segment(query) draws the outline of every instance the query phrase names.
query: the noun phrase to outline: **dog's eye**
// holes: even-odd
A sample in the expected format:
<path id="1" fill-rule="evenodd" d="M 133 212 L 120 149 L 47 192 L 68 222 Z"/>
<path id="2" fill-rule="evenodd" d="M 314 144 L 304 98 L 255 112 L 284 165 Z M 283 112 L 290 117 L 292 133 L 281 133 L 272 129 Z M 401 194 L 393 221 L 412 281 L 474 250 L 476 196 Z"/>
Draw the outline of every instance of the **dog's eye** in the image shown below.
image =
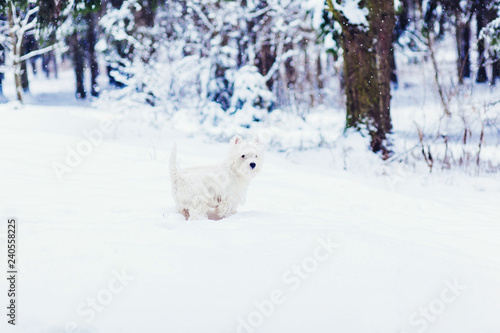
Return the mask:
<path id="1" fill-rule="evenodd" d="M 243 158 L 245 158 L 245 155 L 240 156 Z"/>

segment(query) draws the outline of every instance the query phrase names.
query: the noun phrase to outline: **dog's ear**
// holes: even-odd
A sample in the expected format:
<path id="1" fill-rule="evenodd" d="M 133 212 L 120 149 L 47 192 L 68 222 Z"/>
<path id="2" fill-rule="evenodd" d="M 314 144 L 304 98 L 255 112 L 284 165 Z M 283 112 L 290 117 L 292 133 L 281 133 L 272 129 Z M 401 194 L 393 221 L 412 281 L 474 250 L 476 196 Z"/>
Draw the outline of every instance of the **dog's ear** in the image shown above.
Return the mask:
<path id="1" fill-rule="evenodd" d="M 231 139 L 230 143 L 231 141 L 231 144 L 237 145 L 241 143 L 242 142 L 242 138 L 240 136 L 236 135 Z"/>

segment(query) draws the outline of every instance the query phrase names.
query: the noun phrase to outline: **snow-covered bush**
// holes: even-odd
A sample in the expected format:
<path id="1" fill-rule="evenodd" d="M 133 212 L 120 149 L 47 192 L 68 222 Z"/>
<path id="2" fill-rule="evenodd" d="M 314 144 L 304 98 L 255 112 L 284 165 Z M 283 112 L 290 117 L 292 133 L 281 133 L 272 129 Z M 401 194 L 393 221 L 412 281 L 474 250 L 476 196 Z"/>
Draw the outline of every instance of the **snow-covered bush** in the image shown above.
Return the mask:
<path id="1" fill-rule="evenodd" d="M 6 51 L 9 47 L 9 39 L 8 35 L 9 29 L 6 21 L 0 19 L 0 76 L 6 69 L 4 66 L 6 55 Z"/>
<path id="2" fill-rule="evenodd" d="M 137 100 L 144 100 L 154 106 L 175 104 L 174 111 L 188 104 L 197 106 L 200 113 L 204 112 L 204 106 L 211 102 L 217 102 L 222 109 L 230 114 L 245 113 L 243 117 L 245 127 L 261 119 L 272 108 L 287 108 L 302 115 L 313 105 L 323 101 L 322 90 L 327 88 L 327 83 L 332 81 L 326 73 L 329 62 L 324 45 L 316 43 L 316 32 L 313 26 L 322 12 L 323 4 L 318 1 L 301 2 L 294 0 L 286 4 L 276 0 L 240 1 L 221 2 L 209 0 L 200 0 L 193 2 L 166 2 L 157 8 L 154 24 L 149 27 L 138 26 L 134 18 L 141 9 L 139 0 L 126 0 L 119 9 L 109 6 L 100 23 L 105 35 L 97 45 L 105 55 L 112 77 L 121 84 L 129 86 L 126 95 Z M 198 63 L 185 67 L 185 58 L 196 59 Z"/>
<path id="3" fill-rule="evenodd" d="M 97 45 L 97 50 L 104 54 L 110 77 L 112 77 L 118 86 L 129 85 L 133 82 L 128 81 L 135 75 L 134 71 L 139 63 L 148 64 L 154 61 L 157 46 L 155 42 L 158 33 L 154 27 L 141 26 L 136 24 L 136 18 L 137 14 L 142 8 L 139 0 L 125 0 L 120 8 L 115 8 L 109 3 L 106 13 L 100 20 L 100 25 L 103 31 L 103 37 Z"/>
<path id="4" fill-rule="evenodd" d="M 208 99 L 217 103 L 220 104 L 222 109 L 227 110 L 231 107 L 231 97 L 234 92 L 234 85 L 235 71 L 237 67 L 236 61 L 235 59 L 238 51 L 229 46 L 225 46 L 221 47 L 214 47 L 212 50 L 210 80 L 208 84 Z"/>
<path id="5" fill-rule="evenodd" d="M 484 39 L 490 46 L 494 51 L 500 52 L 500 18 L 497 18 L 491 22 L 485 27 L 481 30 L 479 38 Z"/>
<path id="6" fill-rule="evenodd" d="M 257 67 L 248 65 L 241 68 L 235 73 L 233 93 L 231 100 L 231 108 L 229 109 L 230 113 L 235 113 L 241 110 L 246 119 L 245 123 L 249 124 L 253 121 L 257 122 L 262 120 L 268 112 L 272 110 L 273 105 L 275 101 L 274 95 L 267 89 L 265 78 L 259 73 Z"/>

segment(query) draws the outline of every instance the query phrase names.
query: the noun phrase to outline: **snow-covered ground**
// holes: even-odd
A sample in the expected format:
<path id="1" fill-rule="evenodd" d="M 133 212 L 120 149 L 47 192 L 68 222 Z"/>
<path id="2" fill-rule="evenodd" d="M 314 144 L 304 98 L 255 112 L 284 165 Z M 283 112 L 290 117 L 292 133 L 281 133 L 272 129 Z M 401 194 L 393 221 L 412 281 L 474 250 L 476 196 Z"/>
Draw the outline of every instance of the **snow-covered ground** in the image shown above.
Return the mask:
<path id="1" fill-rule="evenodd" d="M 372 154 L 355 148 L 365 145 L 363 139 L 352 136 L 342 144 L 343 153 L 332 147 L 306 151 L 268 152 L 262 174 L 253 181 L 241 212 L 225 220 L 187 222 L 174 210 L 167 168 L 170 147 L 176 141 L 181 167 L 217 162 L 225 156 L 228 145 L 189 131 L 174 129 L 175 121 L 139 122 L 130 114 L 116 113 L 113 105 L 96 107 L 72 100 L 71 72 L 62 73 L 62 81 L 34 79 L 32 97 L 24 107 L 16 103 L 0 104 L 0 250 L 2 272 L 7 272 L 6 218 L 18 218 L 19 269 L 17 327 L 7 325 L 7 279 L 0 279 L 0 301 L 3 305 L 1 332 L 85 332 L 108 333 L 167 332 L 197 333 L 246 332 L 368 332 L 455 332 L 500 332 L 500 179 L 492 174 L 475 178 L 458 171 L 416 172 L 402 165 L 385 164 Z M 7 87 L 7 97 L 12 98 L 13 92 Z"/>

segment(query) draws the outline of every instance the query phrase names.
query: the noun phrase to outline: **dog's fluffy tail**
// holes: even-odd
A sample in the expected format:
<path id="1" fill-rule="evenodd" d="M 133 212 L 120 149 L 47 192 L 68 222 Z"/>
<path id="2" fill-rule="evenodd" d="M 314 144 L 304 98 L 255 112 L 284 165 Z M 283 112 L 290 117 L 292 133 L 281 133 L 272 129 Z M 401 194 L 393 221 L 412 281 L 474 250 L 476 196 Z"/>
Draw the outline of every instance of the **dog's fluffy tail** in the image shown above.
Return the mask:
<path id="1" fill-rule="evenodd" d="M 169 167 L 170 171 L 170 174 L 172 181 L 175 179 L 175 176 L 177 172 L 176 153 L 176 144 L 174 144 L 171 151 Z"/>

